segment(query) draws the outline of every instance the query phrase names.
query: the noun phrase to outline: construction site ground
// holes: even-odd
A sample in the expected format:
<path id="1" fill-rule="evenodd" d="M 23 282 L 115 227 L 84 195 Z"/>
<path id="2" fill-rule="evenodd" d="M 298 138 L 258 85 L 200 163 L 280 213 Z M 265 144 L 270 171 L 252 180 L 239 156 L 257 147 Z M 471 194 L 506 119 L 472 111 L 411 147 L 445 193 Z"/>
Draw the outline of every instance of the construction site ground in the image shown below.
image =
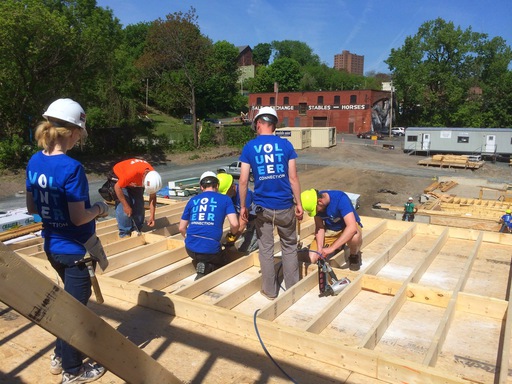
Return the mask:
<path id="1" fill-rule="evenodd" d="M 435 180 L 457 180 L 457 186 L 448 192 L 459 196 L 478 197 L 481 186 L 499 186 L 511 181 L 509 163 L 486 163 L 477 170 L 461 169 L 428 169 L 417 164 L 421 158 L 404 154 L 398 144 L 393 151 L 370 141 L 354 140 L 340 137 L 337 146 L 330 148 L 309 148 L 298 152 L 299 176 L 302 188 L 338 189 L 361 194 L 360 214 L 368 223 L 368 243 L 366 263 L 380 258 L 383 251 L 400 243 L 403 248 L 410 246 L 409 255 L 419 254 L 444 233 L 442 229 L 419 229 L 415 244 L 411 240 L 409 223 L 381 224 L 396 217 L 394 213 L 371 208 L 378 202 L 401 206 L 410 195 L 418 200 L 424 189 Z M 229 324 L 223 329 L 216 326 L 208 326 L 208 320 L 176 316 L 139 306 L 114 294 L 110 295 L 105 285 L 105 304 L 99 305 L 91 300 L 90 308 L 111 325 L 186 383 L 283 383 L 290 382 L 265 354 L 261 345 L 252 335 L 244 336 L 229 329 Z M 59 383 L 61 377 L 49 375 L 49 356 L 53 348 L 54 336 L 32 323 L 4 304 L 0 302 L 0 383 Z M 351 370 L 349 365 L 341 369 L 339 362 L 316 358 L 307 353 L 298 353 L 274 340 L 266 340 L 268 351 L 284 370 L 299 383 L 383 383 L 362 368 Z M 368 288 L 350 310 L 360 313 L 349 313 L 356 322 L 351 324 L 335 323 L 327 330 L 317 335 L 320 342 L 336 338 L 335 330 L 347 332 L 347 341 L 337 340 L 339 344 L 353 345 L 351 338 L 359 338 L 357 324 L 364 328 L 375 315 L 371 313 L 372 307 L 384 308 L 389 295 L 370 295 Z M 482 276 L 472 276 L 471 294 L 489 295 L 503 301 L 508 299 L 508 269 L 503 271 L 504 277 L 496 277 L 496 295 L 491 292 L 495 265 L 510 265 L 511 246 L 509 241 L 485 240 L 498 243 L 493 253 L 499 260 L 490 264 L 491 270 L 479 265 L 478 273 Z M 408 342 L 408 336 L 400 337 L 401 332 L 409 328 L 406 315 L 402 314 L 388 336 L 375 348 L 377 352 L 407 359 L 410 354 L 409 348 L 420 350 L 429 349 L 418 340 Z M 456 269 L 462 254 L 471 254 L 474 239 L 472 234 L 466 238 L 454 229 L 455 235 L 447 241 L 452 247 L 444 250 L 445 262 L 438 266 L 438 271 Z M 224 154 L 233 155 L 232 149 L 221 147 L 203 152 L 202 158 L 193 160 L 190 154 L 169 156 L 169 165 L 184 164 L 220 157 Z M 303 306 L 279 319 L 283 324 L 301 327 L 300 323 L 315 315 L 315 307 Z M 2 176 L 1 197 L 23 190 L 23 175 L 7 174 Z M 470 327 L 477 322 L 475 313 L 457 316 L 458 332 L 452 332 L 451 337 L 462 337 L 471 333 Z M 435 322 L 444 315 L 436 309 L 425 310 L 417 303 L 412 303 L 404 310 Z M 408 265 L 408 253 L 399 257 L 384 278 L 396 279 Z M 111 372 L 96 382 L 116 384 L 125 382 Z M 472 363 L 462 359 L 458 362 L 474 372 L 483 364 L 476 359 Z M 493 382 L 492 377 L 480 372 L 473 375 L 475 382 Z M 494 332 L 500 326 L 494 314 L 486 324 Z M 427 286 L 436 285 L 436 274 L 425 276 Z M 253 303 L 254 309 L 267 306 L 269 302 L 264 299 Z M 439 366 L 450 372 L 451 366 L 441 357 Z M 480 340 L 471 340 L 468 345 L 475 349 Z M 494 198 L 492 190 L 487 190 L 485 198 Z M 357 281 L 359 275 L 353 274 L 350 279 Z M 103 177 L 90 173 L 90 179 Z M 267 335 L 282 335 L 270 331 Z M 427 382 L 437 382 L 430 376 Z M 232 325 L 238 324 L 235 315 Z M 481 370 L 494 369 L 490 365 Z M 211 300 L 207 294 L 203 301 Z M 457 376 L 464 376 L 459 369 Z M 372 296 L 380 296 L 380 301 Z M 27 282 L 19 281 L 20 286 Z"/>

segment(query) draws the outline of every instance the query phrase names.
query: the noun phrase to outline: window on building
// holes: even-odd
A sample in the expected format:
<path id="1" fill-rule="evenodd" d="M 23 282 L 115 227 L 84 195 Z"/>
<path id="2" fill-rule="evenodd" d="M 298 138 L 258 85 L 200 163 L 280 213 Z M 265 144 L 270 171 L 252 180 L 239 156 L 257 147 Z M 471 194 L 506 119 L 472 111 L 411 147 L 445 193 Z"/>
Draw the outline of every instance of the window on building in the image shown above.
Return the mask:
<path id="1" fill-rule="evenodd" d="M 275 97 L 270 97 L 270 105 L 275 105 Z"/>
<path id="2" fill-rule="evenodd" d="M 350 104 L 357 104 L 357 95 L 350 95 Z"/>
<path id="3" fill-rule="evenodd" d="M 324 101 L 324 100 L 323 96 L 318 96 L 317 100 L 317 104 L 319 105 L 323 105 Z"/>
<path id="4" fill-rule="evenodd" d="M 469 143 L 469 136 L 458 136 L 457 139 L 457 143 Z"/>
<path id="5" fill-rule="evenodd" d="M 334 103 L 332 104 L 336 105 L 340 105 L 340 97 L 339 95 L 335 95 L 334 98 Z"/>
<path id="6" fill-rule="evenodd" d="M 306 115 L 307 107 L 307 103 L 299 103 L 299 115 Z"/>
<path id="7" fill-rule="evenodd" d="M 257 97 L 256 101 L 256 105 L 262 105 L 262 101 L 261 97 Z"/>
<path id="8" fill-rule="evenodd" d="M 289 97 L 284 97 L 283 101 L 283 105 L 289 105 Z"/>
<path id="9" fill-rule="evenodd" d="M 407 141 L 410 142 L 417 142 L 418 140 L 418 136 L 414 135 L 416 136 L 414 136 L 410 135 L 412 136 L 407 136 Z"/>

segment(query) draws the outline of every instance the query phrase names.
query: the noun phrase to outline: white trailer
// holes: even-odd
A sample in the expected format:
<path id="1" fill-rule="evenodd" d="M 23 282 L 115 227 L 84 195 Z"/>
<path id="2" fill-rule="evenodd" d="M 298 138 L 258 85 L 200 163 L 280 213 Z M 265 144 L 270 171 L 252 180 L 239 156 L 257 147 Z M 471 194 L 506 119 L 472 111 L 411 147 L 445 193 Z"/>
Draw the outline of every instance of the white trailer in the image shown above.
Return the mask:
<path id="1" fill-rule="evenodd" d="M 404 152 L 409 153 L 426 153 L 427 155 L 439 153 L 478 155 L 485 157 L 510 157 L 512 154 L 512 128 L 463 128 L 441 127 L 410 127 L 406 129 L 404 143 Z"/>

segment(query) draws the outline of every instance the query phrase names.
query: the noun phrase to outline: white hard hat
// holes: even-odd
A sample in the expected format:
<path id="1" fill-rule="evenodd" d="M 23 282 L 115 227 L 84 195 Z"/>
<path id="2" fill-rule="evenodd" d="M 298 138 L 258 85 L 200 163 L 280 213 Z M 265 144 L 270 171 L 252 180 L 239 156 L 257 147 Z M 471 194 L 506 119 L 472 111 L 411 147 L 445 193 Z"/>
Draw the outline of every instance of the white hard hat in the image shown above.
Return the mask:
<path id="1" fill-rule="evenodd" d="M 413 197 L 409 197 L 408 199 L 409 201 L 413 201 Z"/>
<path id="2" fill-rule="evenodd" d="M 259 118 L 265 116 L 265 120 L 274 124 L 275 126 L 278 122 L 278 118 L 277 113 L 275 109 L 271 107 L 262 107 L 254 118 L 252 124 L 252 128 L 255 132 L 256 130 L 256 123 L 258 119 Z"/>
<path id="3" fill-rule="evenodd" d="M 201 176 L 199 181 L 200 185 L 216 183 L 217 183 L 218 185 L 219 181 L 216 174 L 214 172 L 210 171 L 205 171 Z"/>
<path id="4" fill-rule="evenodd" d="M 62 98 L 64 99 L 59 99 L 50 104 L 47 110 L 43 113 L 43 117 L 49 120 L 55 119 L 75 125 L 83 129 L 86 129 L 86 115 L 84 109 L 76 102 L 71 99 L 67 98 Z"/>
<path id="5" fill-rule="evenodd" d="M 144 184 L 145 192 L 149 194 L 153 194 L 160 190 L 162 187 L 162 181 L 161 177 L 159 173 L 153 170 L 148 172 L 144 178 Z"/>

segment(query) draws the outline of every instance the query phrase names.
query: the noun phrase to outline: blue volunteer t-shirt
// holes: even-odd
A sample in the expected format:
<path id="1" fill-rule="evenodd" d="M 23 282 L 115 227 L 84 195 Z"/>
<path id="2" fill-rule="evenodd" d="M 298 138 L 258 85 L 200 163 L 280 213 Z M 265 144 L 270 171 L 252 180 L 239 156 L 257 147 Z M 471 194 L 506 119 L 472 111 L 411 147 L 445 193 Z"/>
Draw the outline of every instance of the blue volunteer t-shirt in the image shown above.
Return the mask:
<path id="1" fill-rule="evenodd" d="M 38 212 L 43 224 L 44 251 L 56 254 L 85 254 L 85 249 L 80 243 L 84 243 L 95 233 L 95 221 L 91 219 L 89 223 L 77 226 L 72 223 L 69 215 L 68 202 L 84 202 L 86 210 L 91 207 L 89 197 L 89 187 L 84 168 L 79 162 L 64 154 L 52 156 L 46 156 L 40 151 L 32 156 L 28 163 L 26 170 L 26 191 L 32 193 Z"/>
<path id="2" fill-rule="evenodd" d="M 330 202 L 324 212 L 318 212 L 317 214 L 324 222 L 325 228 L 330 230 L 337 231 L 345 229 L 346 225 L 343 217 L 352 212 L 354 213 L 356 222 L 362 227 L 360 218 L 355 210 L 349 197 L 344 192 L 331 190 L 324 190 L 319 193 L 327 193 L 330 198 Z"/>
<path id="3" fill-rule="evenodd" d="M 185 244 L 187 248 L 196 253 L 215 254 L 221 251 L 221 242 L 224 221 L 227 215 L 236 213 L 235 209 L 230 197 L 213 191 L 206 191 L 195 196 L 189 200 L 183 212 L 181 219 L 189 221 L 186 233 Z"/>
<path id="4" fill-rule="evenodd" d="M 293 146 L 289 141 L 280 137 L 272 135 L 260 135 L 246 144 L 243 149 L 239 161 L 250 164 L 254 178 L 254 204 L 270 209 L 288 209 L 294 205 L 293 195 L 288 175 L 288 161 L 298 157 Z"/>

